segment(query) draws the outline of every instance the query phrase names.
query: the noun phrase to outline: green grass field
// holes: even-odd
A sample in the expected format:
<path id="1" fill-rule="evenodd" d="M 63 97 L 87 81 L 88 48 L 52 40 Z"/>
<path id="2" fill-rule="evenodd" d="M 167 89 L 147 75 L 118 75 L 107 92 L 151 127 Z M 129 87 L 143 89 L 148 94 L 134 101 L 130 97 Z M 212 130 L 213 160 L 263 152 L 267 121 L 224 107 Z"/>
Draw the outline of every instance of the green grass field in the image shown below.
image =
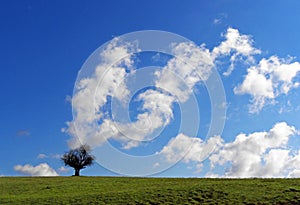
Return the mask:
<path id="1" fill-rule="evenodd" d="M 117 177 L 0 177 L 0 204 L 300 204 L 300 179 L 208 179 L 186 178 L 139 178 Z"/>

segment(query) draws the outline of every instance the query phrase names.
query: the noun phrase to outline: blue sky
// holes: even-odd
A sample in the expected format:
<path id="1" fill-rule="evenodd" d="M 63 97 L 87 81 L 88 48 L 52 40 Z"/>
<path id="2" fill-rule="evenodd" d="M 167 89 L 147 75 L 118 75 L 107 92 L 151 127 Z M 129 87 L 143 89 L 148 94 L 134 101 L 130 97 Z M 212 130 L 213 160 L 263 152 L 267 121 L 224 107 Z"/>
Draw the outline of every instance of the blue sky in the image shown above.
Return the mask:
<path id="1" fill-rule="evenodd" d="M 202 43 L 209 53 L 214 69 L 219 73 L 226 97 L 224 107 L 227 111 L 224 129 L 218 136 L 206 136 L 211 117 L 209 94 L 204 82 L 200 80 L 189 89 L 195 94 L 200 115 L 199 131 L 195 134 L 188 131 L 179 132 L 179 127 L 183 120 L 178 101 L 171 99 L 173 93 L 163 95 L 162 99 L 171 101 L 172 115 L 169 123 L 157 124 L 156 128 L 164 131 L 149 143 L 138 143 L 134 146 L 123 149 L 130 141 L 121 139 L 117 135 L 107 140 L 119 151 L 135 156 L 142 156 L 158 153 L 165 157 L 166 166 L 175 165 L 154 176 L 187 176 L 206 177 L 215 176 L 246 177 L 250 176 L 279 177 L 296 177 L 300 175 L 299 135 L 300 125 L 300 108 L 298 83 L 300 79 L 299 64 L 300 52 L 299 1 L 272 1 L 191 1 L 187 3 L 179 1 L 151 1 L 147 2 L 133 1 L 88 1 L 17 1 L 0 2 L 1 66 L 0 136 L 2 147 L 0 153 L 3 157 L 0 161 L 0 175 L 8 176 L 23 175 L 72 175 L 72 169 L 63 169 L 63 163 L 57 158 L 71 147 L 70 139 L 75 139 L 66 122 L 74 122 L 70 100 L 76 82 L 80 83 L 79 69 L 84 70 L 83 64 L 96 49 L 116 37 L 131 32 L 145 30 L 158 30 L 171 32 L 187 38 L 197 46 L 184 45 L 193 54 L 201 53 Z M 101 150 L 95 153 L 99 163 L 110 163 L 119 173 L 112 172 L 97 164 L 83 171 L 83 175 L 107 175 L 130 174 L 128 167 L 144 167 L 135 161 L 118 166 L 112 154 Z M 165 66 L 172 57 L 160 55 L 158 60 L 154 58 L 156 53 L 129 56 L 134 62 L 133 69 L 144 66 Z M 145 89 L 133 95 L 135 100 L 128 102 L 132 121 L 137 122 L 136 117 L 146 111 L 141 108 L 148 98 L 162 92 L 148 92 L 138 101 L 138 96 L 148 90 L 157 91 L 157 89 Z M 122 107 L 118 101 L 124 100 L 120 94 L 114 107 L 118 120 L 122 121 L 124 116 L 118 109 Z M 122 48 L 126 53 L 130 47 L 118 42 L 114 48 Z M 210 144 L 215 148 L 214 152 L 204 155 L 206 149 Z M 91 72 L 87 77 L 91 79 L 97 65 L 92 63 Z M 231 65 L 235 68 L 230 74 L 224 75 Z M 183 59 L 189 61 L 181 50 L 177 50 Z M 163 87 L 165 81 L 157 79 L 157 83 Z M 129 74 L 125 73 L 125 85 L 128 83 Z M 168 105 L 167 101 L 157 101 L 158 104 Z M 190 154 L 182 153 L 181 149 L 190 150 Z M 96 54 L 109 50 L 106 46 Z M 142 77 L 142 81 L 148 81 L 150 76 Z M 97 120 L 100 128 L 104 118 Z M 193 126 L 194 122 L 190 119 L 186 123 Z M 161 110 L 164 121 L 167 113 Z M 109 114 L 104 119 L 111 119 L 113 114 Z M 109 106 L 100 109 L 109 112 Z M 193 113 L 195 108 L 184 110 Z M 183 158 L 179 164 L 174 161 Z M 233 55 L 236 61 L 230 61 Z M 160 162 L 154 166 L 159 167 Z M 141 171 L 138 175 L 146 173 Z M 238 44 L 243 39 L 244 43 Z"/>

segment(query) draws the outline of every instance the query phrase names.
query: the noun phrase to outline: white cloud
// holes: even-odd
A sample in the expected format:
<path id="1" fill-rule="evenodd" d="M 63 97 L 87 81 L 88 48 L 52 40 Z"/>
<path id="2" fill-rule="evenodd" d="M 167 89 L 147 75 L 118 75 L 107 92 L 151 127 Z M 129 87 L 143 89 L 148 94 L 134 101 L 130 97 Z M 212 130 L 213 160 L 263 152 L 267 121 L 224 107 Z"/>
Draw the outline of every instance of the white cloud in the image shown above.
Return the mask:
<path id="1" fill-rule="evenodd" d="M 228 15 L 225 13 L 220 13 L 218 17 L 213 20 L 213 24 L 215 24 L 216 25 L 217 24 L 221 24 L 226 18 L 227 20 Z"/>
<path id="2" fill-rule="evenodd" d="M 62 155 L 60 154 L 51 154 L 51 157 L 55 159 L 61 159 Z"/>
<path id="3" fill-rule="evenodd" d="M 228 28 L 226 34 L 225 32 L 224 37 L 227 39 L 224 41 L 218 46 L 213 49 L 212 54 L 215 58 L 222 56 L 230 56 L 230 58 L 231 64 L 229 68 L 226 72 L 222 73 L 227 76 L 230 75 L 234 68 L 234 64 L 236 60 L 237 60 L 241 57 L 246 57 L 246 61 L 251 62 L 255 61 L 254 60 L 253 55 L 260 54 L 261 52 L 260 50 L 253 47 L 253 41 L 251 37 L 251 36 L 240 34 L 240 32 L 236 29 L 232 28 Z"/>
<path id="4" fill-rule="evenodd" d="M 123 149 L 129 149 L 135 147 L 139 145 L 140 141 L 146 140 L 150 140 L 154 137 L 151 135 L 154 131 L 162 126 L 169 124 L 169 123 L 173 117 L 172 103 L 174 102 L 174 97 L 160 91 L 152 90 L 147 90 L 146 92 L 142 93 L 138 96 L 138 100 L 142 100 L 143 104 L 142 108 L 143 112 L 137 115 L 137 121 L 126 123 L 119 122 L 113 121 L 109 119 L 105 119 L 99 127 L 99 131 L 95 133 L 93 137 L 90 138 L 90 141 L 97 144 L 101 144 L 105 139 L 112 138 L 123 142 Z"/>
<path id="5" fill-rule="evenodd" d="M 51 158 L 56 159 L 60 159 L 62 155 L 60 154 L 50 154 L 48 155 L 43 153 L 39 153 L 41 154 L 38 154 L 37 158 L 40 159 Z"/>
<path id="6" fill-rule="evenodd" d="M 290 158 L 289 154 L 289 150 L 285 149 L 272 149 L 264 156 L 265 164 L 263 168 L 262 168 L 264 176 L 265 177 L 284 177 L 284 171 L 287 165 L 286 163 L 289 159 Z"/>
<path id="7" fill-rule="evenodd" d="M 294 79 L 297 75 L 300 70 L 300 66 L 299 62 L 290 63 L 291 59 L 280 59 L 276 56 L 272 56 L 268 59 L 262 59 L 258 65 L 253 66 L 248 69 L 248 72 L 241 84 L 234 88 L 234 92 L 239 95 L 246 94 L 251 95 L 253 103 L 250 106 L 249 112 L 253 113 L 257 113 L 263 108 L 265 104 L 269 102 L 273 102 L 274 99 L 281 94 L 288 94 L 291 89 L 299 86 L 299 82 L 294 82 Z"/>
<path id="8" fill-rule="evenodd" d="M 173 46 L 172 52 L 175 57 L 168 61 L 167 65 L 160 71 L 157 71 L 156 74 L 157 78 L 155 84 L 158 87 L 163 89 L 167 91 L 176 97 L 181 102 L 185 102 L 189 97 L 193 90 L 193 87 L 198 83 L 207 80 L 211 73 L 211 70 L 214 65 L 213 59 L 208 49 L 191 43 L 187 43 L 183 42 Z"/>
<path id="9" fill-rule="evenodd" d="M 142 108 L 143 112 L 137 116 L 137 121 L 129 123 L 120 123 L 116 122 L 113 124 L 117 127 L 119 134 L 120 132 L 123 136 L 127 136 L 127 140 L 129 137 L 129 145 L 128 143 L 124 146 L 125 150 L 137 145 L 136 142 L 143 140 L 150 140 L 154 137 L 150 134 L 155 132 L 154 131 L 162 126 L 169 124 L 172 118 L 173 118 L 173 114 L 172 105 L 175 100 L 173 96 L 163 92 L 155 90 L 148 90 L 142 93 L 138 96 L 138 100 L 142 100 L 144 102 Z M 117 136 L 118 139 L 122 136 Z"/>
<path id="10" fill-rule="evenodd" d="M 293 171 L 289 173 L 288 177 L 293 178 L 299 178 L 300 176 L 300 169 L 297 169 L 293 170 Z"/>
<path id="11" fill-rule="evenodd" d="M 208 178 L 219 178 L 221 177 L 217 174 L 211 172 L 207 172 L 209 173 L 206 173 L 205 177 Z"/>
<path id="12" fill-rule="evenodd" d="M 298 168 L 300 166 L 294 161 L 299 160 L 299 156 L 292 156 L 287 148 L 287 144 L 291 136 L 295 135 L 297 132 L 295 128 L 286 124 L 284 121 L 276 124 L 267 132 L 256 132 L 248 135 L 244 134 L 239 134 L 233 142 L 227 143 L 217 152 L 209 157 L 212 169 L 214 169 L 215 165 L 224 165 L 229 162 L 230 168 L 226 171 L 224 176 L 229 177 L 284 177 L 292 169 Z"/>
<path id="13" fill-rule="evenodd" d="M 42 163 L 36 166 L 33 166 L 29 164 L 23 165 L 25 166 L 19 165 L 14 166 L 14 170 L 23 174 L 33 176 L 58 176 L 57 172 L 46 163 Z"/>
<path id="14" fill-rule="evenodd" d="M 43 159 L 49 157 L 45 154 L 41 153 L 39 154 L 38 154 L 37 158 L 39 159 Z"/>
<path id="15" fill-rule="evenodd" d="M 72 104 L 72 97 L 70 95 L 66 95 L 65 100 L 65 102 Z"/>
<path id="16" fill-rule="evenodd" d="M 201 162 L 207 158 L 212 152 L 218 150 L 220 146 L 221 146 L 223 141 L 220 136 L 215 136 L 210 138 L 205 142 L 199 138 L 195 137 L 190 137 L 181 133 L 175 137 L 170 140 L 167 145 L 163 147 L 163 148 L 160 152 L 166 159 L 169 162 L 176 162 L 181 159 L 183 159 L 183 162 L 189 163 L 190 162 L 195 162 L 200 163 L 196 166 L 201 169 Z"/>
<path id="17" fill-rule="evenodd" d="M 108 96 L 112 96 L 121 101 L 125 101 L 128 96 L 129 92 L 126 86 L 126 77 L 128 74 L 126 69 L 132 69 L 133 60 L 131 60 L 132 56 L 132 52 L 137 52 L 138 50 L 135 44 L 124 43 L 120 39 L 116 38 L 112 40 L 100 54 L 101 59 L 101 63 L 97 65 L 95 71 L 91 76 L 82 78 L 76 85 L 77 92 L 72 96 L 72 105 L 75 116 L 75 120 L 71 122 L 67 122 L 67 128 L 62 130 L 74 137 L 68 144 L 72 147 L 77 147 L 81 142 L 85 142 L 95 147 L 105 140 L 103 137 L 98 135 L 104 131 L 99 130 L 99 126 L 94 123 L 101 119 L 105 119 L 105 113 L 101 112 L 101 108 L 105 105 Z M 111 129 L 106 128 L 105 132 L 112 132 Z M 96 139 L 96 141 L 91 141 L 91 139 Z M 110 133 L 106 133 L 109 137 Z"/>
<path id="18" fill-rule="evenodd" d="M 180 160 L 185 163 L 196 163 L 196 169 L 194 173 L 198 173 L 202 171 L 204 160 L 209 159 L 211 170 L 205 174 L 205 177 L 283 177 L 295 177 L 300 176 L 300 150 L 296 154 L 291 152 L 287 146 L 289 139 L 293 136 L 299 134 L 295 127 L 289 125 L 285 122 L 278 122 L 269 131 L 255 132 L 248 135 L 244 134 L 239 134 L 233 142 L 224 143 L 224 142 L 220 136 L 215 136 L 210 138 L 206 142 L 196 137 L 190 137 L 182 133 L 171 139 L 168 143 L 158 154 L 162 154 L 167 162 L 172 163 L 176 162 Z M 223 166 L 225 173 L 222 175 L 214 173 L 215 168 L 217 168 L 217 164 Z"/>
<path id="19" fill-rule="evenodd" d="M 234 88 L 234 93 L 239 95 L 244 94 L 250 94 L 253 98 L 253 103 L 250 107 L 250 111 L 251 113 L 255 113 L 261 110 L 265 104 L 267 99 L 274 99 L 275 94 L 274 93 L 273 88 L 273 84 L 271 80 L 266 78 L 266 76 L 262 74 L 258 73 L 256 69 L 252 67 L 252 68 L 248 69 L 248 73 L 244 80 L 242 84 Z"/>
<path id="20" fill-rule="evenodd" d="M 219 24 L 223 21 L 222 20 L 221 18 L 217 18 L 213 20 L 213 24 Z"/>
<path id="21" fill-rule="evenodd" d="M 69 169 L 63 166 L 61 166 L 58 170 L 58 172 L 62 173 L 66 173 L 70 171 Z"/>

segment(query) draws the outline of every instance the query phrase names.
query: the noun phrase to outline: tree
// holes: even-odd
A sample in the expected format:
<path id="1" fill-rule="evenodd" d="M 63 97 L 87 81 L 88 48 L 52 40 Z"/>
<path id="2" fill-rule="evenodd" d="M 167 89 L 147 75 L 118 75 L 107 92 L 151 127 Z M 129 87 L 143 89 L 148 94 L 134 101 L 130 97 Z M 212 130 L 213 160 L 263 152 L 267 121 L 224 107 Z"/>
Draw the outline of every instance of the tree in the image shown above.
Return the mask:
<path id="1" fill-rule="evenodd" d="M 80 147 L 73 149 L 63 155 L 62 158 L 61 158 L 65 165 L 65 166 L 69 166 L 75 169 L 75 176 L 79 176 L 80 174 L 80 170 L 92 165 L 95 158 L 95 157 L 89 154 L 90 148 L 88 145 L 81 145 Z"/>

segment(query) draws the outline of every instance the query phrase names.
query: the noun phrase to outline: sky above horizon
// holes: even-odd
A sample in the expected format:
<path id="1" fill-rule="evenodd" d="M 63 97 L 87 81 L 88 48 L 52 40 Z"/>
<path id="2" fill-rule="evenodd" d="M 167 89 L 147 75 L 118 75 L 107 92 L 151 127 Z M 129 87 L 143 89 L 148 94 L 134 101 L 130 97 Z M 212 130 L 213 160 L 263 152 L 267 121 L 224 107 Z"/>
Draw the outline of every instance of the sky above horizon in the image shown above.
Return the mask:
<path id="1" fill-rule="evenodd" d="M 1 74 L 0 138 L 2 144 L 0 166 L 0 176 L 64 176 L 73 174 L 72 168 L 65 167 L 60 158 L 64 152 L 83 143 L 91 144 L 98 163 L 81 171 L 83 175 L 102 176 L 119 176 L 127 175 L 169 177 L 300 177 L 300 59 L 300 25 L 300 1 L 192 1 L 188 3 L 179 1 L 153 1 L 149 2 L 129 1 L 88 1 L 26 1 L 19 2 L 11 1 L 1 2 L 0 13 L 1 37 Z"/>

